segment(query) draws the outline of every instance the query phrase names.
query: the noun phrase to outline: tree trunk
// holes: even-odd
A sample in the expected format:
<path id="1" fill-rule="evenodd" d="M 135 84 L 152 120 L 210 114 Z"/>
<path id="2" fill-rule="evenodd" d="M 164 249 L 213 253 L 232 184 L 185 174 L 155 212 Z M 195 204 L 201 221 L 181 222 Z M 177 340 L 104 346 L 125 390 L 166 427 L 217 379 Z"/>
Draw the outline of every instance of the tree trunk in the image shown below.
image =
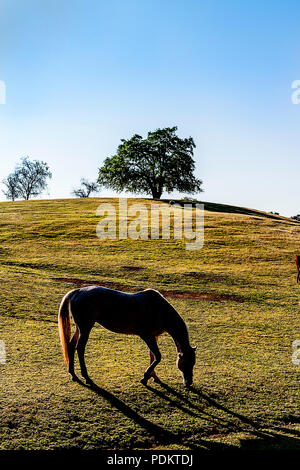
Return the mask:
<path id="1" fill-rule="evenodd" d="M 152 195 L 153 199 L 160 199 L 162 194 L 162 192 L 160 191 L 158 191 L 154 189 L 153 191 L 152 189 Z"/>

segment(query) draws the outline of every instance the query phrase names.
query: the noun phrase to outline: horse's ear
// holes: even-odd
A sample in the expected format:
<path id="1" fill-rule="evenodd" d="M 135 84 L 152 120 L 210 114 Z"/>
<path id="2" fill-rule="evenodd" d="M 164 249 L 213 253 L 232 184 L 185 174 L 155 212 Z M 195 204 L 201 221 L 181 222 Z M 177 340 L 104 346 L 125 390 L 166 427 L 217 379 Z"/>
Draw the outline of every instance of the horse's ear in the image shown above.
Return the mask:
<path id="1" fill-rule="evenodd" d="M 193 351 L 196 351 L 198 347 L 198 345 L 197 345 L 191 349 L 195 350 Z"/>
<path id="2" fill-rule="evenodd" d="M 178 357 L 182 358 L 183 357 L 183 353 L 181 352 L 179 352 L 178 355 Z"/>

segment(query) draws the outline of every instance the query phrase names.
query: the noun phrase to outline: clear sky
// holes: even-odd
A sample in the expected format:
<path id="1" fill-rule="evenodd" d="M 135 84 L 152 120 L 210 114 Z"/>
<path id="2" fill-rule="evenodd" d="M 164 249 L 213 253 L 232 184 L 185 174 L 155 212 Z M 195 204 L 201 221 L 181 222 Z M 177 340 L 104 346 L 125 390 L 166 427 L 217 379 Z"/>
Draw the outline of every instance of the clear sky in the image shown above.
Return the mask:
<path id="1" fill-rule="evenodd" d="M 288 216 L 300 213 L 300 105 L 291 104 L 292 82 L 300 79 L 300 15 L 299 0 L 104 0 L 0 0 L 0 80 L 5 81 L 7 90 L 6 105 L 0 105 L 0 180 L 12 171 L 19 158 L 25 155 L 48 162 L 53 173 L 47 197 L 70 197 L 71 190 L 77 186 L 81 177 L 96 179 L 97 170 L 105 158 L 114 154 L 121 138 L 129 138 L 135 133 L 146 135 L 147 131 L 162 127 L 177 125 L 179 136 L 192 136 L 196 142 L 195 157 L 198 177 L 203 179 L 205 192 L 200 196 L 203 200 L 240 205 L 270 211 L 276 211 Z M 106 190 L 99 194 L 104 196 L 114 194 Z"/>

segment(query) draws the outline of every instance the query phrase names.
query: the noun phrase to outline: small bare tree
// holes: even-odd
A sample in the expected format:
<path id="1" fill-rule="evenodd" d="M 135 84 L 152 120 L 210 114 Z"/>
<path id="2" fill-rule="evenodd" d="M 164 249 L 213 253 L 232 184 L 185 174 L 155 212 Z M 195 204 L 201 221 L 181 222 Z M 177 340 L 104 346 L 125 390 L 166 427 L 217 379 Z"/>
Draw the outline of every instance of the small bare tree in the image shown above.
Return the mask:
<path id="1" fill-rule="evenodd" d="M 47 187 L 47 179 L 53 177 L 50 171 L 47 163 L 42 161 L 36 160 L 31 161 L 29 157 L 21 158 L 21 162 L 16 168 L 14 174 L 16 179 L 18 183 L 18 190 L 19 196 L 26 200 L 28 200 L 32 197 L 40 195 Z"/>
<path id="2" fill-rule="evenodd" d="M 100 188 L 98 184 L 95 182 L 91 182 L 86 179 L 82 178 L 81 181 L 81 187 L 73 190 L 71 195 L 73 195 L 80 198 L 87 198 L 91 195 L 90 194 L 94 192 L 98 192 Z"/>
<path id="3" fill-rule="evenodd" d="M 21 158 L 21 162 L 16 167 L 13 173 L 12 173 L 1 182 L 7 187 L 3 192 L 7 198 L 13 201 L 18 198 L 22 198 L 28 200 L 32 197 L 39 195 L 41 192 L 47 188 L 47 179 L 53 177 L 46 162 L 35 160 L 31 161 L 29 157 Z"/>
<path id="4" fill-rule="evenodd" d="M 13 173 L 6 178 L 1 182 L 6 186 L 6 190 L 2 190 L 7 199 L 14 201 L 20 196 L 20 193 L 18 184 L 18 180 L 15 174 Z"/>

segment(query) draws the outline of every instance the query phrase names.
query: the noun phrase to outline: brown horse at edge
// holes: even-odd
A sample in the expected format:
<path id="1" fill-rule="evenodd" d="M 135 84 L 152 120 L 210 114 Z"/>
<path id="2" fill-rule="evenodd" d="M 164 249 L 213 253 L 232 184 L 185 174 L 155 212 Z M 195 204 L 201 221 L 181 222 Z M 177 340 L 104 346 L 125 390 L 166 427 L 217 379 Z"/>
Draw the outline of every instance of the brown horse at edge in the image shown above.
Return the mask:
<path id="1" fill-rule="evenodd" d="M 297 278 L 297 283 L 299 283 L 300 281 L 300 255 L 296 255 L 296 263 L 298 271 Z"/>

